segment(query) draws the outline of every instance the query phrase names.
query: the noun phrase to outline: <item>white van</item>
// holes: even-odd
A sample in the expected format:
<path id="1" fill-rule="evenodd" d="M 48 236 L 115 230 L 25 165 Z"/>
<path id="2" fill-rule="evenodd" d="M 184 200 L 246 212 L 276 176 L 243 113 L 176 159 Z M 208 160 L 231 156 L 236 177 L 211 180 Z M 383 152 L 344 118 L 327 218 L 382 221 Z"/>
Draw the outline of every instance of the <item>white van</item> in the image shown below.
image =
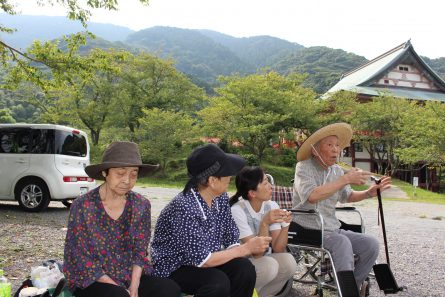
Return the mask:
<path id="1" fill-rule="evenodd" d="M 88 177 L 84 170 L 85 166 L 89 165 L 89 146 L 86 133 L 79 130 L 64 126 L 47 124 L 0 124 L 0 200 L 16 200 L 25 211 L 35 212 L 43 210 L 48 206 L 50 200 L 59 200 L 68 207 L 73 199 L 95 187 L 95 180 Z"/>

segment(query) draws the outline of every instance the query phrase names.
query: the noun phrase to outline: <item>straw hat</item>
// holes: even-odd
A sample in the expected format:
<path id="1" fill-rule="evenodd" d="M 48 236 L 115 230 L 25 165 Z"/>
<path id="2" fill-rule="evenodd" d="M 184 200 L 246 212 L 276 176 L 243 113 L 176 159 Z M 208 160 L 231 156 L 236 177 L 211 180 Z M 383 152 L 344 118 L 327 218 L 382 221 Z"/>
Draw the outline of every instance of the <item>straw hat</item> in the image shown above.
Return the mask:
<path id="1" fill-rule="evenodd" d="M 102 163 L 88 166 L 84 169 L 88 176 L 98 180 L 104 180 L 104 177 L 101 172 L 110 168 L 129 167 L 139 167 L 138 177 L 143 177 L 154 171 L 158 169 L 159 165 L 146 164 L 142 164 L 142 159 L 137 144 L 132 142 L 125 142 L 117 141 L 111 143 L 106 149 L 103 155 L 102 159 Z"/>
<path id="2" fill-rule="evenodd" d="M 297 160 L 301 161 L 309 159 L 311 156 L 312 145 L 314 145 L 321 140 L 329 136 L 337 136 L 339 140 L 339 145 L 341 149 L 349 146 L 352 136 L 352 129 L 350 125 L 345 123 L 335 123 L 321 128 L 308 137 L 298 150 L 297 155 Z"/>

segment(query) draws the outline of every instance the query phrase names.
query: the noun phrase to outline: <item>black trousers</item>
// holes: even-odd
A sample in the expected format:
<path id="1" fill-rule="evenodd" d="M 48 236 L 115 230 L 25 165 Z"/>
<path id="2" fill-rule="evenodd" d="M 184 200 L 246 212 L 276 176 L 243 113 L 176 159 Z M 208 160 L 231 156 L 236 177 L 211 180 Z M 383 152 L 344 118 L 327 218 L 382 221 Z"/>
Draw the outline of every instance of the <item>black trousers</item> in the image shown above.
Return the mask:
<path id="1" fill-rule="evenodd" d="M 141 275 L 140 284 L 138 291 L 138 297 L 179 297 L 181 293 L 179 286 L 173 281 L 167 278 L 162 278 L 144 275 Z M 84 289 L 76 289 L 74 293 L 75 297 L 128 297 L 130 293 L 123 287 L 105 283 L 95 282 Z"/>
<path id="2" fill-rule="evenodd" d="M 182 266 L 171 274 L 170 278 L 176 282 L 181 287 L 181 291 L 187 294 L 194 295 L 194 297 L 252 297 L 256 279 L 256 274 L 255 269 L 251 262 L 246 258 L 236 258 L 220 266 L 209 268 L 200 268 L 192 266 Z"/>

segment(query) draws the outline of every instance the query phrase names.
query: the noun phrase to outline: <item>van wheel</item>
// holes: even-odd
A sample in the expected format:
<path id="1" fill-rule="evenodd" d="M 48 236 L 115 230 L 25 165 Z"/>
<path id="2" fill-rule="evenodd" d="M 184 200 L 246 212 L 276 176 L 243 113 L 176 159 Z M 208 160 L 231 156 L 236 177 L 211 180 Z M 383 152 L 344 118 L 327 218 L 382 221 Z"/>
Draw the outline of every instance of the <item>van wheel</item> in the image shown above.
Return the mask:
<path id="1" fill-rule="evenodd" d="M 16 185 L 15 192 L 15 197 L 22 209 L 29 212 L 38 212 L 46 209 L 50 202 L 50 196 L 49 191 L 47 185 L 43 181 L 36 178 L 28 178 L 21 181 Z"/>
<path id="2" fill-rule="evenodd" d="M 62 204 L 68 208 L 70 208 L 72 203 L 72 200 L 62 200 L 62 202 L 61 200 Z"/>

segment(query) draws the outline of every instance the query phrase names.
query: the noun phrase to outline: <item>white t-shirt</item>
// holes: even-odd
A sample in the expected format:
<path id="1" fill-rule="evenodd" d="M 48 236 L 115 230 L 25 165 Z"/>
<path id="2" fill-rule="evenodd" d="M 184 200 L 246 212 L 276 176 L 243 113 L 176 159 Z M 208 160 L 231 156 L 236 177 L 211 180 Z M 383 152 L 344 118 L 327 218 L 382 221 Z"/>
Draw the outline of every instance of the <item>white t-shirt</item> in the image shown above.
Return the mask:
<path id="1" fill-rule="evenodd" d="M 249 226 L 247 217 L 242 205 L 243 202 L 252 217 L 260 221 L 266 214 L 264 209 L 266 204 L 269 204 L 270 210 L 275 209 L 280 209 L 277 203 L 271 200 L 263 202 L 263 203 L 259 212 L 255 212 L 248 201 L 240 197 L 240 200 L 231 207 L 232 215 L 239 230 L 240 234 L 240 239 L 244 238 L 248 236 L 255 236 L 258 234 L 254 234 L 250 226 Z M 281 223 L 274 223 L 269 226 L 269 231 L 277 230 L 281 230 Z"/>

